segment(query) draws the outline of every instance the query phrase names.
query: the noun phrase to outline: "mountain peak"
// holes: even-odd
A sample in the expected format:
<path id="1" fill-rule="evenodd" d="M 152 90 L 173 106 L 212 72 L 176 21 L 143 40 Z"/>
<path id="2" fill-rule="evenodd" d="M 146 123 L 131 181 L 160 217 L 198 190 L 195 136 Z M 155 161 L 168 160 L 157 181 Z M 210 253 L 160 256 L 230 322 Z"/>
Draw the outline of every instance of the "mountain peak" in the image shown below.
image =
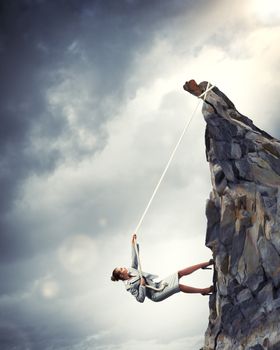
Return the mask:
<path id="1" fill-rule="evenodd" d="M 204 350 L 249 349 L 253 350 L 272 349 L 280 349 L 280 334 L 279 330 L 280 312 L 280 142 L 264 131 L 255 126 L 252 120 L 238 112 L 230 99 L 215 86 L 207 95 L 203 105 L 202 111 L 206 124 L 205 140 L 206 148 L 206 157 L 210 167 L 212 190 L 206 206 L 207 225 L 206 246 L 212 250 L 215 263 L 214 282 L 216 291 L 210 298 L 209 304 L 210 310 L 209 323 L 205 336 Z M 206 90 L 207 82 L 197 84 L 193 79 L 184 85 L 185 90 L 198 97 Z"/>

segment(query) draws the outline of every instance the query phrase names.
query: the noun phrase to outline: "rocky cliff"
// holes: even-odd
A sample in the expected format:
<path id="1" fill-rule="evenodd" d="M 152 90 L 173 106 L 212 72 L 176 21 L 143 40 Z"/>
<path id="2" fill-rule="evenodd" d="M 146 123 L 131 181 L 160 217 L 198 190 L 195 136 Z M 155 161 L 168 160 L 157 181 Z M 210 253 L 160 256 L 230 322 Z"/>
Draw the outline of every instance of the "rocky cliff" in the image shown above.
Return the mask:
<path id="1" fill-rule="evenodd" d="M 202 111 L 207 124 L 205 136 L 207 161 L 209 162 L 212 183 L 213 187 L 206 205 L 207 224 L 206 245 L 212 250 L 215 263 L 214 276 L 215 292 L 210 298 L 209 305 L 210 309 L 209 324 L 205 336 L 204 350 L 244 350 L 280 349 L 280 182 L 280 142 L 255 126 L 251 120 L 238 112 L 233 104 L 216 86 L 207 95 Z M 186 91 L 198 96 L 206 89 L 207 82 L 203 82 L 198 85 L 192 80 L 183 85 Z"/>

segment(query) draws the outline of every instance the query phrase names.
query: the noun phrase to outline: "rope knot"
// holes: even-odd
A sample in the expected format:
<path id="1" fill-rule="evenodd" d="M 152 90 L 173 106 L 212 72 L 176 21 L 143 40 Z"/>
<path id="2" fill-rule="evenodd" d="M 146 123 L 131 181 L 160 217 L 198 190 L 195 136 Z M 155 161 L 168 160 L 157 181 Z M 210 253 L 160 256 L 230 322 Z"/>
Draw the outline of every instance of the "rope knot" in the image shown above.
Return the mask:
<path id="1" fill-rule="evenodd" d="M 211 85 L 209 82 L 208 81 L 206 89 L 202 94 L 198 96 L 198 98 L 202 98 L 205 102 L 207 94 L 207 93 L 212 90 L 215 86 L 216 85 L 212 85 L 213 86 L 209 87 Z"/>

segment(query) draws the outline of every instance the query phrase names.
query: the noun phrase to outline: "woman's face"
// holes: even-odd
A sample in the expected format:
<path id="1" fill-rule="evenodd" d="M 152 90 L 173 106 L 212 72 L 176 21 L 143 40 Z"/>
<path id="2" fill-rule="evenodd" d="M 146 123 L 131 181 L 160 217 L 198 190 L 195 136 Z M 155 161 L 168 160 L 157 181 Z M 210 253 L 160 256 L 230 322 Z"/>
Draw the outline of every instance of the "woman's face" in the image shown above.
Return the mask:
<path id="1" fill-rule="evenodd" d="M 127 268 L 123 267 L 118 267 L 117 270 L 116 270 L 118 274 L 120 279 L 125 280 L 129 278 L 129 273 Z"/>

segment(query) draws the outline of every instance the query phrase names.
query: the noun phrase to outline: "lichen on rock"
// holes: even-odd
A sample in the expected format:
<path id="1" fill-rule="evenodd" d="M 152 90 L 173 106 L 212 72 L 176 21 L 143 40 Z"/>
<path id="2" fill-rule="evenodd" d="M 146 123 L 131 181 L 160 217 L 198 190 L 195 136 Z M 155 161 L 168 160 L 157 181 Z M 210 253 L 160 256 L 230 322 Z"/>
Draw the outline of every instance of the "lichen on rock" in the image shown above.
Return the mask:
<path id="1" fill-rule="evenodd" d="M 209 305 L 210 309 L 209 323 L 205 336 L 204 350 L 259 350 L 266 349 L 273 350 L 280 349 L 280 333 L 279 329 L 280 313 L 280 141 L 255 126 L 251 120 L 238 112 L 233 103 L 215 86 L 208 94 L 203 104 L 202 112 L 207 125 L 205 134 L 206 156 L 210 166 L 212 189 L 206 205 L 207 226 L 206 239 L 206 246 L 212 250 L 215 263 L 214 277 L 215 291 L 210 297 Z M 184 89 L 197 97 L 206 90 L 207 82 L 203 82 L 198 85 L 192 80 L 184 84 Z"/>

